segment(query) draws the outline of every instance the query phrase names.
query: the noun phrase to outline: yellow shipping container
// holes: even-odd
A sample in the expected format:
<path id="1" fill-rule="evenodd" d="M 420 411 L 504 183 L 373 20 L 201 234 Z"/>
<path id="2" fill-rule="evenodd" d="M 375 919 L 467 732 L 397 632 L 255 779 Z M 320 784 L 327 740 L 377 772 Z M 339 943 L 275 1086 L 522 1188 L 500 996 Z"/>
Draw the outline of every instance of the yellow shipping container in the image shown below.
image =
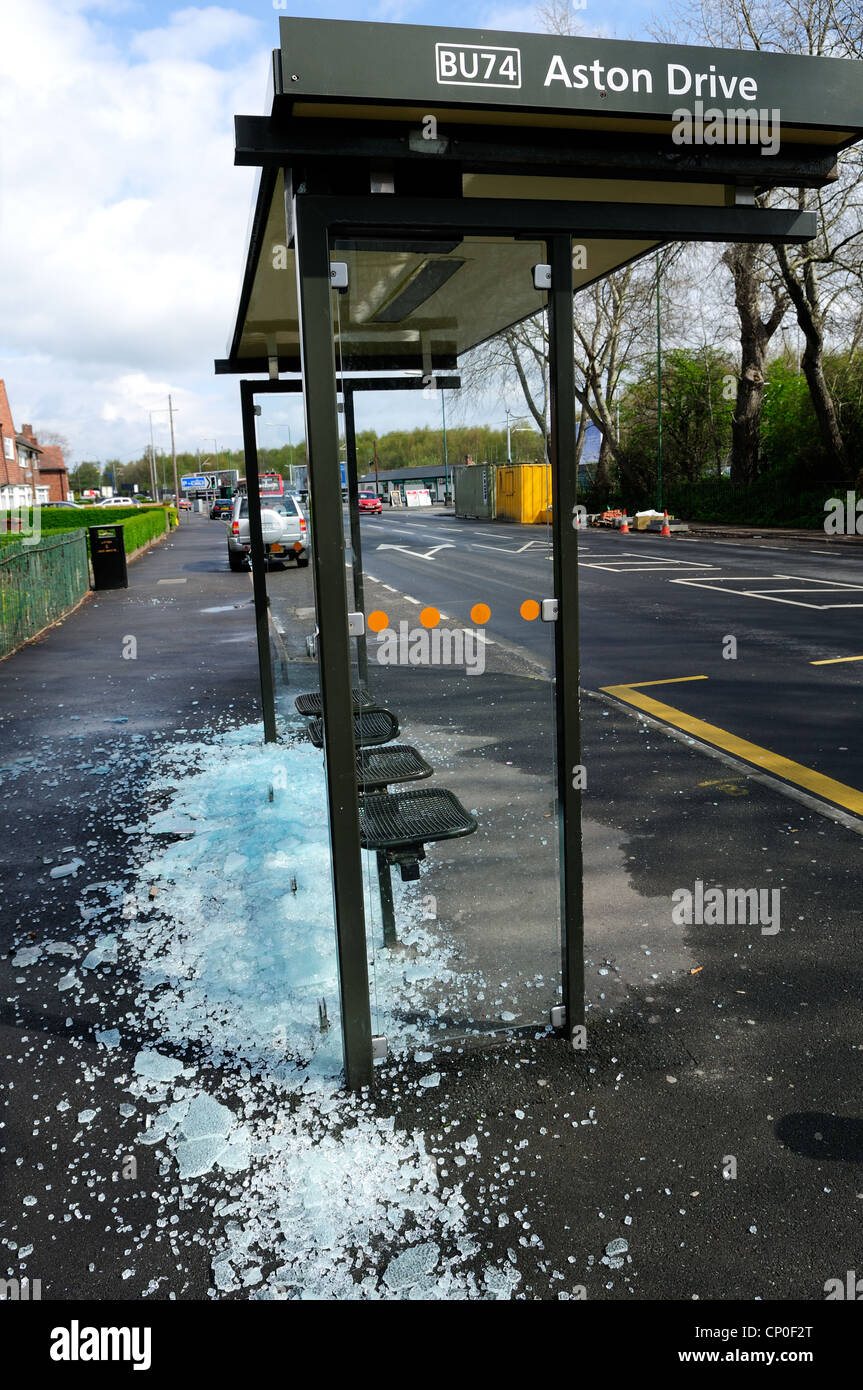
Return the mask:
<path id="1" fill-rule="evenodd" d="M 544 524 L 552 518 L 551 471 L 549 463 L 498 466 L 496 485 L 496 515 L 498 519 L 507 520 L 523 524 Z"/>

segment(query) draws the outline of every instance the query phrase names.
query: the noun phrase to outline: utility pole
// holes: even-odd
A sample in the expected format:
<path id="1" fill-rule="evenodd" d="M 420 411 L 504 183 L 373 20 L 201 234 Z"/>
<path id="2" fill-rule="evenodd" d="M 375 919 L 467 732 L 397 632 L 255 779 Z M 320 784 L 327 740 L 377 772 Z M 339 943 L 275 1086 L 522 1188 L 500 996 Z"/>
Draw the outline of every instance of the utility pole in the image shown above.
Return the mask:
<path id="1" fill-rule="evenodd" d="M 376 435 L 373 442 L 373 455 L 375 474 L 375 489 L 376 495 L 379 495 L 379 476 L 378 478 L 379 466 L 377 440 Z"/>
<path id="2" fill-rule="evenodd" d="M 662 476 L 662 400 L 661 396 L 662 380 L 661 345 L 661 306 L 660 289 L 661 277 L 659 252 L 656 254 L 656 308 L 657 370 L 657 465 L 658 495 L 657 510 L 662 510 L 663 481 Z"/>
<path id="3" fill-rule="evenodd" d="M 450 491 L 449 486 L 448 455 L 445 406 L 445 392 L 441 390 L 442 421 L 443 439 L 443 457 L 445 472 L 445 505 L 449 500 Z"/>
<path id="4" fill-rule="evenodd" d="M 179 481 L 178 481 L 174 426 L 173 407 L 170 393 L 168 397 L 169 405 L 168 409 L 170 420 L 173 471 L 175 492 L 175 504 L 179 523 L 180 514 Z"/>
<path id="5" fill-rule="evenodd" d="M 150 465 L 152 494 L 154 502 L 160 500 L 156 470 L 156 464 L 153 432 L 152 411 L 149 412 L 150 428 Z"/>

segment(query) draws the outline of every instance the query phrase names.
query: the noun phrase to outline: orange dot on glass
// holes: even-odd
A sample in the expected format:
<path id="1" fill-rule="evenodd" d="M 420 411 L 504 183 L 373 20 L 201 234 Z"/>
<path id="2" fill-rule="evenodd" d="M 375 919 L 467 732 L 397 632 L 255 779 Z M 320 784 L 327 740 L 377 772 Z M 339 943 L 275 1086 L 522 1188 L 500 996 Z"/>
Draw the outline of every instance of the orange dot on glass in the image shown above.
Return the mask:
<path id="1" fill-rule="evenodd" d="M 488 622 L 491 616 L 491 610 L 485 603 L 477 603 L 471 608 L 470 613 L 472 622 L 477 626 L 483 626 Z"/>
<path id="2" fill-rule="evenodd" d="M 430 629 L 436 627 L 440 620 L 440 612 L 434 606 L 430 606 L 423 609 L 420 614 L 420 621 L 423 627 Z"/>
<path id="3" fill-rule="evenodd" d="M 380 632 L 387 628 L 388 624 L 388 616 L 383 610 L 375 610 L 369 613 L 367 621 L 367 625 L 370 630 L 374 632 Z"/>
<path id="4" fill-rule="evenodd" d="M 540 605 L 536 600 L 528 599 L 523 602 L 520 607 L 520 613 L 523 619 L 529 621 L 533 621 L 539 616 L 540 610 Z"/>

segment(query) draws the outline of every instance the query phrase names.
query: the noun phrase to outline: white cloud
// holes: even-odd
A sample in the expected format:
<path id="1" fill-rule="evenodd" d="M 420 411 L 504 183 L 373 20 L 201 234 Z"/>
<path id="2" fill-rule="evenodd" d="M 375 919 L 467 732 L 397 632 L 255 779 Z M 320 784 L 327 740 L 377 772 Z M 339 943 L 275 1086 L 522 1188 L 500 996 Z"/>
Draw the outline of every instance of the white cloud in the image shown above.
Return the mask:
<path id="1" fill-rule="evenodd" d="M 185 430 L 210 427 L 213 403 L 238 432 L 235 382 L 213 379 L 212 360 L 224 353 L 239 284 L 253 171 L 233 166 L 233 113 L 262 111 L 275 27 L 217 7 L 179 12 L 165 28 L 133 36 L 127 50 L 75 4 L 30 0 L 27 5 L 5 7 L 0 27 L 0 190 L 0 292 L 4 306 L 0 375 L 5 375 L 15 418 L 69 435 L 78 457 L 137 453 L 148 435 L 149 390 L 186 392 L 200 404 L 178 421 L 178 445 L 198 446 Z M 221 69 L 203 60 L 205 55 L 228 45 L 231 66 Z"/>
<path id="2" fill-rule="evenodd" d="M 199 60 L 239 41 L 244 43 L 253 39 L 258 26 L 254 20 L 237 12 L 211 6 L 204 8 L 191 7 L 171 14 L 169 25 L 136 35 L 131 46 L 135 53 L 153 62 L 159 62 L 168 59 Z"/>

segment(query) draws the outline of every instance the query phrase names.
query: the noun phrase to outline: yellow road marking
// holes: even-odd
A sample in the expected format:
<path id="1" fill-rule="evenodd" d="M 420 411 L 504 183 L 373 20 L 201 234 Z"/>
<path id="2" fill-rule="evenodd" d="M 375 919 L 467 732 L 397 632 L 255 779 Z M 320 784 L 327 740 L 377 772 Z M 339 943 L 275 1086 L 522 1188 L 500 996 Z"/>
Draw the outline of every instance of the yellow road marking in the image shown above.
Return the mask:
<path id="1" fill-rule="evenodd" d="M 639 686 L 676 683 L 673 679 L 603 687 L 602 691 L 696 737 L 817 796 L 832 802 L 859 816 L 863 816 L 863 792 L 697 718 L 639 692 Z M 702 677 L 678 678 L 684 681 L 708 678 Z"/>
<path id="2" fill-rule="evenodd" d="M 818 666 L 830 664 L 837 664 L 849 662 L 863 661 L 863 656 L 849 656 L 851 657 L 836 658 L 814 661 L 809 663 Z"/>
<path id="3" fill-rule="evenodd" d="M 673 683 L 682 683 L 687 681 L 704 680 L 708 679 L 708 677 L 701 675 L 682 678 L 669 678 L 661 680 L 646 681 L 637 683 L 637 686 L 632 684 L 625 686 L 603 688 L 607 690 L 618 689 L 634 689 L 643 687 Z"/>

